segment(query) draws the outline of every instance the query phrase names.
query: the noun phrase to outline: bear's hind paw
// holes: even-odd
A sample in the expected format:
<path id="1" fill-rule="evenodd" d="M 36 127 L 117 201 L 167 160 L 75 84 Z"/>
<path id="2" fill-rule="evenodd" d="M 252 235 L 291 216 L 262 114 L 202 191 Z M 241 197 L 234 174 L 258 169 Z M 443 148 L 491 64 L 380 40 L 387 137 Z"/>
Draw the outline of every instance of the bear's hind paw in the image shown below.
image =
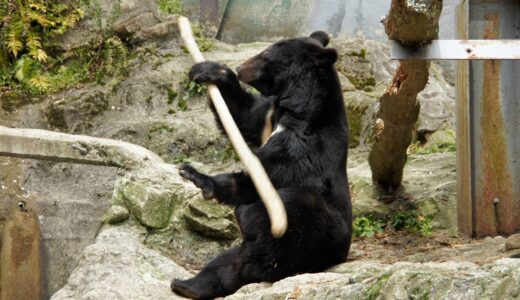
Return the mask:
<path id="1" fill-rule="evenodd" d="M 200 294 L 194 291 L 183 281 L 178 279 L 174 279 L 171 284 L 171 290 L 175 293 L 182 296 L 194 299 L 201 299 Z"/>

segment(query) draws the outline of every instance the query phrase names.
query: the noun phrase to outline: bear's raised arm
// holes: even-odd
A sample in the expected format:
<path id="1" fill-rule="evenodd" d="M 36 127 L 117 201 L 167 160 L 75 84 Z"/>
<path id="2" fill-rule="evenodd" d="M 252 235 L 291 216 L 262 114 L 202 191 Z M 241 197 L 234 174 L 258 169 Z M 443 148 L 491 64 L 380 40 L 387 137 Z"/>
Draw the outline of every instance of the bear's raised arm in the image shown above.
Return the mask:
<path id="1" fill-rule="evenodd" d="M 214 62 L 204 62 L 193 65 L 189 73 L 189 78 L 199 84 L 215 84 L 219 89 L 234 120 L 247 143 L 253 147 L 259 147 L 262 143 L 266 122 L 270 118 L 269 114 L 272 104 L 267 98 L 249 93 L 242 88 L 235 73 L 226 65 Z M 222 126 L 213 106 L 213 104 L 210 104 L 215 116 L 221 130 Z"/>

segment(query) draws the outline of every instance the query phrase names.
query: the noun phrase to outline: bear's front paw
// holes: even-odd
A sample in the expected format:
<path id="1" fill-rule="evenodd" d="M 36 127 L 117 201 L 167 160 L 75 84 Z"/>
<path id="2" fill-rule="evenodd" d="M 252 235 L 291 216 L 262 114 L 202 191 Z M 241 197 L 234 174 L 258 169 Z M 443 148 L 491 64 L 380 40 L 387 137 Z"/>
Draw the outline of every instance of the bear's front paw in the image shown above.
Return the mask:
<path id="1" fill-rule="evenodd" d="M 188 75 L 190 80 L 192 80 L 199 84 L 204 83 L 210 83 L 220 85 L 228 83 L 232 79 L 234 74 L 226 65 L 214 62 L 204 62 L 193 65 Z"/>
<path id="2" fill-rule="evenodd" d="M 201 189 L 203 197 L 206 199 L 214 198 L 214 187 L 213 180 L 208 176 L 199 172 L 194 168 L 187 164 L 182 164 L 184 165 L 179 166 L 179 174 L 184 178 L 189 180 L 194 183 L 197 187 Z"/>

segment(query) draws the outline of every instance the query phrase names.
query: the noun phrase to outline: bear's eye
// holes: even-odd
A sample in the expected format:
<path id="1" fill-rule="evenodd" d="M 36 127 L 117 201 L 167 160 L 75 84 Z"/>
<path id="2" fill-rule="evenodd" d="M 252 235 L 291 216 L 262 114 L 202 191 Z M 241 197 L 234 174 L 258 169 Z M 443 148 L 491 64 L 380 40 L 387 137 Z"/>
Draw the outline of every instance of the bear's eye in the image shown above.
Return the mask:
<path id="1" fill-rule="evenodd" d="M 260 53 L 262 54 L 260 55 L 262 59 L 269 60 L 268 56 L 269 52 L 268 51 L 264 51 Z"/>

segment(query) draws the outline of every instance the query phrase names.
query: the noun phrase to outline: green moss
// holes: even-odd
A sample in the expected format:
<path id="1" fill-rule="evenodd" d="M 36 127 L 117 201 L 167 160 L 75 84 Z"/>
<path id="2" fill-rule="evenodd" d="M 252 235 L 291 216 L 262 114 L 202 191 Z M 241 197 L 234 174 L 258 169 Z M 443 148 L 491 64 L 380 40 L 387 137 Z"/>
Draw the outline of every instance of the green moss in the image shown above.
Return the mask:
<path id="1" fill-rule="evenodd" d="M 174 114 L 177 112 L 173 109 L 168 109 L 167 113 L 170 114 Z"/>
<path id="2" fill-rule="evenodd" d="M 455 152 L 456 152 L 456 143 L 451 143 L 451 142 L 435 144 L 435 145 L 428 147 L 424 147 L 420 142 L 416 142 L 416 143 L 410 145 L 408 151 L 410 154 L 414 154 L 423 155 L 436 153 Z"/>
<path id="3" fill-rule="evenodd" d="M 207 37 L 203 29 L 199 24 L 196 24 L 192 26 L 192 28 L 193 34 L 195 38 L 197 44 L 201 52 L 211 51 L 215 49 L 215 45 L 213 39 Z M 182 49 L 184 53 L 188 53 L 188 50 L 183 46 L 182 45 Z"/>
<path id="4" fill-rule="evenodd" d="M 384 286 L 391 276 L 391 274 L 390 273 L 386 273 L 379 277 L 376 282 L 369 287 L 364 296 L 364 299 L 369 300 L 374 300 L 378 298 L 380 294 L 382 287 Z"/>
<path id="5" fill-rule="evenodd" d="M 181 14 L 182 12 L 182 2 L 179 0 L 158 0 L 157 3 L 160 11 L 170 14 Z"/>
<path id="6" fill-rule="evenodd" d="M 155 124 L 149 129 L 148 133 L 148 137 L 151 141 L 152 138 L 155 133 L 166 132 L 173 132 L 174 130 L 175 129 L 168 124 L 163 122 L 160 123 Z"/>
<path id="7" fill-rule="evenodd" d="M 175 90 L 169 87 L 167 87 L 167 92 L 168 98 L 167 102 L 168 104 L 172 104 L 177 96 L 178 96 L 178 92 Z"/>
<path id="8" fill-rule="evenodd" d="M 189 202 L 187 207 L 184 211 L 183 216 L 188 226 L 194 231 L 204 236 L 216 239 L 224 239 L 233 240 L 239 237 L 239 232 L 232 209 L 229 207 L 221 205 L 213 201 L 208 201 L 201 198 L 195 198 Z"/>
<path id="9" fill-rule="evenodd" d="M 351 56 L 355 56 L 359 57 L 364 60 L 366 60 L 367 49 L 363 48 L 359 51 L 361 52 L 354 52 L 354 51 L 350 53 Z"/>
<path id="10" fill-rule="evenodd" d="M 124 187 L 123 194 L 126 206 L 132 214 L 143 225 L 150 228 L 165 228 L 169 223 L 175 195 L 170 192 L 158 188 L 152 185 L 152 183 L 140 182 L 133 182 Z"/>
<path id="11" fill-rule="evenodd" d="M 348 113 L 349 136 L 349 148 L 354 148 L 360 145 L 360 139 L 362 128 L 362 122 L 363 118 L 366 108 L 352 107 L 347 107 Z"/>
<path id="12" fill-rule="evenodd" d="M 363 90 L 367 88 L 368 87 L 375 87 L 376 85 L 376 83 L 375 78 L 372 77 L 368 78 L 364 78 L 352 75 L 346 75 L 346 76 L 355 87 L 355 88 L 359 90 Z"/>
<path id="13" fill-rule="evenodd" d="M 21 92 L 17 91 L 6 91 L 8 92 L 0 93 L 0 104 L 2 108 L 6 111 L 12 112 L 13 111 L 17 108 L 28 103 L 29 102 L 27 98 L 23 96 Z"/>
<path id="14" fill-rule="evenodd" d="M 180 111 L 186 111 L 188 107 L 187 103 L 186 98 L 182 97 L 184 98 L 179 99 L 177 105 Z"/>
<path id="15" fill-rule="evenodd" d="M 189 156 L 188 155 L 183 153 L 178 155 L 173 158 L 173 161 L 175 164 L 188 163 L 191 161 Z"/>
<path id="16" fill-rule="evenodd" d="M 149 106 L 152 102 L 152 98 L 154 98 L 152 96 L 148 96 L 145 101 Z"/>

